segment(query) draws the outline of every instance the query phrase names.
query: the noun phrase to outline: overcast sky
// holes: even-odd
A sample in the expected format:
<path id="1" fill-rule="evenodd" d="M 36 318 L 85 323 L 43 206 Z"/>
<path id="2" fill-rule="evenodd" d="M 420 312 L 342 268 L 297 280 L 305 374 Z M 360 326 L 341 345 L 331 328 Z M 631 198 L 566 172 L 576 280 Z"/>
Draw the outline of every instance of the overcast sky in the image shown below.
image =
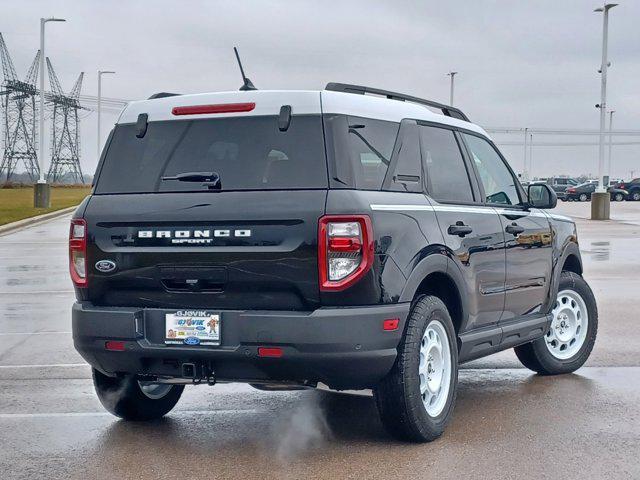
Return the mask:
<path id="1" fill-rule="evenodd" d="M 321 89 L 329 81 L 364 84 L 448 102 L 450 69 L 457 70 L 455 103 L 475 122 L 484 126 L 598 129 L 598 110 L 593 106 L 599 102 L 602 16 L 592 11 L 600 3 L 588 0 L 512 1 L 503 0 L 431 1 L 302 1 L 88 1 L 3 1 L 0 27 L 20 76 L 24 75 L 38 48 L 40 16 L 65 17 L 67 23 L 47 25 L 46 55 L 50 56 L 64 89 L 69 90 L 81 70 L 86 72 L 83 93 L 97 95 L 96 70 L 115 70 L 118 74 L 103 78 L 103 96 L 140 100 L 159 90 L 188 93 L 237 89 L 241 82 L 231 47 L 238 45 L 248 75 L 259 89 Z M 640 130 L 640 0 L 621 0 L 610 16 L 609 106 L 615 109 L 614 128 Z M 597 147 L 539 147 L 533 151 L 533 175 L 597 173 Z M 633 168 L 640 176 L 640 145 L 614 147 L 613 177 L 628 177 Z M 86 172 L 93 172 L 96 161 L 96 116 L 94 112 L 82 122 L 82 163 Z M 503 150 L 516 170 L 522 170 L 523 147 L 505 146 Z M 104 137 L 115 120 L 115 112 L 103 115 Z M 577 138 L 537 136 L 534 141 L 571 141 Z M 493 136 L 498 141 L 521 141 L 521 137 Z M 619 141 L 639 141 L 640 137 L 618 137 Z"/>

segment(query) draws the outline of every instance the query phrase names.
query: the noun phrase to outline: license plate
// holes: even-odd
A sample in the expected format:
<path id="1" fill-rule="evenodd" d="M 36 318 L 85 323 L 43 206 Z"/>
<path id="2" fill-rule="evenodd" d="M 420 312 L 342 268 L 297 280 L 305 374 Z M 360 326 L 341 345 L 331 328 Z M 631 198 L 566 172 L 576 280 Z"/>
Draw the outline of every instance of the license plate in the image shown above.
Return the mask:
<path id="1" fill-rule="evenodd" d="M 221 319 L 219 314 L 201 310 L 186 310 L 165 314 L 165 344 L 171 344 L 200 345 L 220 345 Z"/>

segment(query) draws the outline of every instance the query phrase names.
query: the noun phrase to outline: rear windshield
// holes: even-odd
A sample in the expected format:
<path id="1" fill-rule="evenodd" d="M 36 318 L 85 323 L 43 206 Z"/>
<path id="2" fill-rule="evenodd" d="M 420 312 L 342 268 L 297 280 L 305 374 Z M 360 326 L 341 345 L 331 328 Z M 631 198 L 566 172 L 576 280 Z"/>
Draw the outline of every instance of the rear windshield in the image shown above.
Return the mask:
<path id="1" fill-rule="evenodd" d="M 287 131 L 279 131 L 277 116 L 262 116 L 180 121 L 150 122 L 143 138 L 137 138 L 135 124 L 117 124 L 104 158 L 95 189 L 96 194 L 117 193 L 145 193 L 208 190 L 201 182 L 188 182 L 162 179 L 188 172 L 216 172 L 220 177 L 222 190 L 308 189 L 327 188 L 328 183 L 321 116 L 293 116 Z"/>

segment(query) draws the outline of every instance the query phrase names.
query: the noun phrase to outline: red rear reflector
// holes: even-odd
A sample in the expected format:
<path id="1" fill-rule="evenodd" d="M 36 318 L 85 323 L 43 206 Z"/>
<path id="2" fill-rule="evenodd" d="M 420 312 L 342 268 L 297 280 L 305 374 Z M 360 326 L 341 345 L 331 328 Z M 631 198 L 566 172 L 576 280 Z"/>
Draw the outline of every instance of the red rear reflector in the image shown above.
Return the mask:
<path id="1" fill-rule="evenodd" d="M 399 319 L 395 318 L 397 319 L 387 319 L 383 321 L 383 330 L 388 331 L 393 331 L 398 329 L 399 323 Z"/>
<path id="2" fill-rule="evenodd" d="M 274 347 L 266 348 L 268 347 L 259 347 L 258 350 L 258 356 L 263 357 L 270 357 L 277 358 L 282 357 L 283 353 L 283 352 L 282 348 Z"/>
<path id="3" fill-rule="evenodd" d="M 333 251 L 346 252 L 356 252 L 360 250 L 362 246 L 360 240 L 355 237 L 329 237 L 329 249 Z"/>
<path id="4" fill-rule="evenodd" d="M 105 344 L 105 349 L 109 351 L 125 351 L 125 343 L 121 341 L 106 341 Z"/>
<path id="5" fill-rule="evenodd" d="M 229 104 L 222 104 L 202 105 L 186 106 L 174 107 L 172 110 L 172 114 L 177 116 L 184 115 L 213 114 L 243 112 L 248 112 L 254 110 L 255 106 L 255 103 L 231 103 Z"/>

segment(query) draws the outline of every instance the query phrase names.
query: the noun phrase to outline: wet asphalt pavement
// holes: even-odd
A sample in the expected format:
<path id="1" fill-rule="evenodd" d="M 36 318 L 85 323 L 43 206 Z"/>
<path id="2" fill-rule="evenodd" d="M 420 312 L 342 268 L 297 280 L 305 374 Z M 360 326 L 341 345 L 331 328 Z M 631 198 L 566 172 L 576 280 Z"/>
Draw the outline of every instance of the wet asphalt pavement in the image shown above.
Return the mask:
<path id="1" fill-rule="evenodd" d="M 441 440 L 425 445 L 402 444 L 390 438 L 381 427 L 371 397 L 318 392 L 259 392 L 246 385 L 189 386 L 175 410 L 164 420 L 146 424 L 122 422 L 105 413 L 94 394 L 88 368 L 73 348 L 70 331 L 70 309 L 74 295 L 67 271 L 67 217 L 0 237 L 0 479 L 107 478 L 446 478 L 640 478 L 640 266 L 640 203 L 612 204 L 612 222 L 591 222 L 580 219 L 589 215 L 589 204 L 560 204 L 556 212 L 576 216 L 586 276 L 596 294 L 600 315 L 599 337 L 588 365 L 572 375 L 542 378 L 521 367 L 511 350 L 466 365 L 460 376 L 460 390 L 453 420 Z"/>

